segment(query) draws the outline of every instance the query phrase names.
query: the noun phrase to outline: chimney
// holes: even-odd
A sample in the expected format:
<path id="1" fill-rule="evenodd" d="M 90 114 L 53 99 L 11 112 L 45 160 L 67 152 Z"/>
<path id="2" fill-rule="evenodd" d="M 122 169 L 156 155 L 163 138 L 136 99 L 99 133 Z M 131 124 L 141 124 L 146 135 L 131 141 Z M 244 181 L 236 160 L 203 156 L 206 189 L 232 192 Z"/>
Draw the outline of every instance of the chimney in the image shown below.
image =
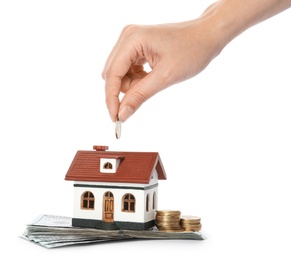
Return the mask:
<path id="1" fill-rule="evenodd" d="M 99 151 L 104 151 L 108 150 L 108 146 L 106 146 L 94 145 L 93 148 L 94 150 Z"/>

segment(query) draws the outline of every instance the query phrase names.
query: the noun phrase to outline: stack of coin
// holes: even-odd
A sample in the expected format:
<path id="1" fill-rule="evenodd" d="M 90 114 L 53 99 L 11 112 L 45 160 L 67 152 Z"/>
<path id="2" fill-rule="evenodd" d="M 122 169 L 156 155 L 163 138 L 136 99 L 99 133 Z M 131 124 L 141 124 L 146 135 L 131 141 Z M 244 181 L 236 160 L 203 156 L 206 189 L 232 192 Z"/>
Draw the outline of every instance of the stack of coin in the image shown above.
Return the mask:
<path id="1" fill-rule="evenodd" d="M 180 223 L 180 218 L 181 212 L 176 210 L 156 210 L 156 216 L 155 220 L 157 228 L 161 231 L 168 232 L 182 232 L 183 230 Z"/>
<path id="2" fill-rule="evenodd" d="M 201 219 L 199 217 L 195 216 L 183 215 L 180 219 L 180 223 L 184 231 L 197 231 L 197 232 L 201 230 L 202 225 L 201 224 Z"/>

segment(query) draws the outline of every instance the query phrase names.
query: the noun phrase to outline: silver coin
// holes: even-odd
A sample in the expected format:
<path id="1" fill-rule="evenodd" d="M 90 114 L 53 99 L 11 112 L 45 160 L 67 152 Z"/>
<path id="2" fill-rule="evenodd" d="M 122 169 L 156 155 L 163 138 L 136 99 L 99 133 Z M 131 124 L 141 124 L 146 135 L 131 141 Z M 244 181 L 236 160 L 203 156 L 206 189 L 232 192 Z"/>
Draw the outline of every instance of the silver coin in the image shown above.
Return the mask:
<path id="1" fill-rule="evenodd" d="M 117 139 L 120 139 L 121 135 L 121 121 L 120 123 L 118 116 L 115 122 L 115 135 Z"/>

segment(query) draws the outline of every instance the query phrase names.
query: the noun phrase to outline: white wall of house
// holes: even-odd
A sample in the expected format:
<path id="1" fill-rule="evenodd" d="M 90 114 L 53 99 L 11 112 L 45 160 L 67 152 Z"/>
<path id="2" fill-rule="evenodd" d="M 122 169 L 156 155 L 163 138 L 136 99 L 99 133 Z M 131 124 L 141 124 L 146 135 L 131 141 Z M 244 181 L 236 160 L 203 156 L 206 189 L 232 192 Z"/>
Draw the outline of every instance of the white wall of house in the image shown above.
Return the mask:
<path id="1" fill-rule="evenodd" d="M 102 220 L 103 208 L 103 198 L 105 193 L 109 191 L 113 194 L 114 198 L 114 221 L 141 222 L 141 223 L 149 221 L 154 219 L 155 214 L 155 210 L 157 208 L 158 198 L 158 189 L 157 185 L 153 187 L 152 186 L 158 183 L 158 179 L 157 174 L 155 169 L 152 175 L 153 176 L 149 183 L 149 184 L 116 183 L 110 182 L 111 183 L 97 182 L 75 182 L 75 184 L 85 185 L 89 185 L 89 187 L 74 187 L 74 210 L 73 214 L 74 218 Z M 132 194 L 135 198 L 136 202 L 135 206 L 135 212 L 122 212 L 122 197 L 128 193 Z M 82 193 L 89 191 L 93 193 L 95 201 L 94 205 L 94 209 L 81 209 L 81 203 Z M 149 210 L 150 211 L 146 212 L 146 203 L 147 193 L 149 196 Z M 154 192 L 156 197 L 155 206 L 157 206 L 153 210 L 153 204 Z M 133 189 L 136 187 L 145 188 L 145 189 Z M 104 187 L 93 187 L 98 185 Z M 152 187 L 151 188 L 146 190 L 147 187 Z M 118 187 L 118 188 L 111 187 L 113 186 Z"/>

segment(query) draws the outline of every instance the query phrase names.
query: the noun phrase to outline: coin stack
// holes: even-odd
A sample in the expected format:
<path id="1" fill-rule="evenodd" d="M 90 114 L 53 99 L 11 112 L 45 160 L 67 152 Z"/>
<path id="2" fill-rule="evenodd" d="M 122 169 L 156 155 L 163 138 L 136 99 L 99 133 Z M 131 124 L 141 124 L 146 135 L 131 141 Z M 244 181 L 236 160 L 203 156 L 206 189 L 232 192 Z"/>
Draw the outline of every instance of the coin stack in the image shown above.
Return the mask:
<path id="1" fill-rule="evenodd" d="M 176 210 L 156 210 L 156 216 L 155 220 L 157 228 L 161 231 L 168 232 L 180 232 L 184 231 L 180 223 L 180 218 L 181 212 Z"/>
<path id="2" fill-rule="evenodd" d="M 200 231 L 202 226 L 201 223 L 201 219 L 199 217 L 195 216 L 189 216 L 183 215 L 185 216 L 181 216 L 180 221 L 180 223 L 184 231 L 196 231 L 196 232 Z"/>

